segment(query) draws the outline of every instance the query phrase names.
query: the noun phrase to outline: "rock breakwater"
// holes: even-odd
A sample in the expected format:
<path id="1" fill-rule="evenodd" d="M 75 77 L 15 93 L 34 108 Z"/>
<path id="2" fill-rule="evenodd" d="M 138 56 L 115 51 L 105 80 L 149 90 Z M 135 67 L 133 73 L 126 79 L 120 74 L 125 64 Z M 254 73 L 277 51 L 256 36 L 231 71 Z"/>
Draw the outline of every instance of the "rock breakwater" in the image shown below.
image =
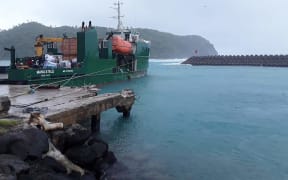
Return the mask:
<path id="1" fill-rule="evenodd" d="M 288 55 L 220 55 L 218 56 L 195 56 L 191 57 L 182 63 L 182 64 L 201 65 L 223 66 L 263 66 L 284 67 L 288 67 Z"/>

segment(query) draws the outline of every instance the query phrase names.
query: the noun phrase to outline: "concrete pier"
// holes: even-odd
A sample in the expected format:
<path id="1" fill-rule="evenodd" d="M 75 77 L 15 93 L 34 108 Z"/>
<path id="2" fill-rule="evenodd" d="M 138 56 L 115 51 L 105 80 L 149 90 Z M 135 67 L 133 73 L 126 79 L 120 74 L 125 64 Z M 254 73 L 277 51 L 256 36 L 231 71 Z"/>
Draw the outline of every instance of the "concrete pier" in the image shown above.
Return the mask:
<path id="1" fill-rule="evenodd" d="M 13 85 L 7 85 L 6 87 L 2 86 L 0 90 L 0 95 L 4 96 L 8 96 L 11 102 L 11 106 L 8 112 L 8 115 L 13 116 L 27 120 L 30 116 L 30 111 L 41 111 L 50 122 L 61 122 L 65 125 L 63 126 L 81 122 L 85 120 L 91 120 L 91 129 L 95 132 L 100 131 L 100 122 L 101 112 L 102 112 L 115 107 L 118 112 L 122 113 L 125 117 L 129 116 L 133 104 L 135 100 L 135 94 L 130 90 L 122 90 L 121 92 L 100 94 L 95 93 L 95 88 L 74 88 L 66 87 L 58 89 L 40 89 L 35 91 L 31 90 L 29 86 Z"/>

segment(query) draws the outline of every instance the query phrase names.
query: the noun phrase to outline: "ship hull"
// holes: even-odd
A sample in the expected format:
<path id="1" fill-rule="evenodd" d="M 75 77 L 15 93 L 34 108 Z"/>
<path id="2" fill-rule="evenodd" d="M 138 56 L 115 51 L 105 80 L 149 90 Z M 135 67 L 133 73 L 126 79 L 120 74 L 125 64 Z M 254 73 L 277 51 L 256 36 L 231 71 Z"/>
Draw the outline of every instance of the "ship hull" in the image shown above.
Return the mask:
<path id="1" fill-rule="evenodd" d="M 148 57 L 141 57 L 137 62 L 136 70 L 132 71 L 127 71 L 123 69 L 119 68 L 119 70 L 115 72 L 116 60 L 114 59 L 102 61 L 100 60 L 96 60 L 95 67 L 72 68 L 42 69 L 10 69 L 8 75 L 10 84 L 30 84 L 49 85 L 72 86 L 95 85 L 102 85 L 125 80 L 128 80 L 145 76 L 147 75 L 147 71 L 149 64 Z"/>

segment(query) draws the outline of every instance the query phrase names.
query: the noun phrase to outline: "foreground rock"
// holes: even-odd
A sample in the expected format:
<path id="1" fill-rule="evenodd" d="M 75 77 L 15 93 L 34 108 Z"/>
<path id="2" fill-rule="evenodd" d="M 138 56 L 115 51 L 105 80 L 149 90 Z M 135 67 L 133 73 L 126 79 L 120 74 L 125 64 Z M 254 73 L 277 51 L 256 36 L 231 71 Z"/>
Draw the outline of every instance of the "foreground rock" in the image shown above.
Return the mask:
<path id="1" fill-rule="evenodd" d="M 43 153 L 49 152 L 48 151 L 49 147 L 48 142 L 48 137 L 46 133 L 38 129 L 34 128 L 31 128 L 27 129 L 22 130 L 24 131 L 8 133 L 2 136 L 0 136 L 0 154 L 13 154 L 17 156 L 23 160 L 32 160 L 41 158 Z"/>
<path id="2" fill-rule="evenodd" d="M 105 171 L 118 160 L 110 150 L 107 143 L 90 135 L 90 131 L 83 127 L 77 124 L 75 124 L 60 130 L 52 131 L 47 134 L 43 131 L 34 127 L 30 127 L 16 132 L 11 132 L 0 136 L 0 179 L 30 179 L 34 180 L 57 179 L 103 179 L 106 175 Z"/>
<path id="3" fill-rule="evenodd" d="M 74 124 L 69 127 L 63 128 L 65 129 L 53 131 L 49 133 L 52 143 L 62 152 L 64 152 L 69 148 L 74 146 L 81 145 L 90 137 L 91 133 L 87 128 L 85 128 L 78 124 Z"/>
<path id="4" fill-rule="evenodd" d="M 25 173 L 30 168 L 29 164 L 25 162 L 18 157 L 14 155 L 8 154 L 0 154 L 0 179 L 15 179 L 17 175 L 21 173 Z"/>

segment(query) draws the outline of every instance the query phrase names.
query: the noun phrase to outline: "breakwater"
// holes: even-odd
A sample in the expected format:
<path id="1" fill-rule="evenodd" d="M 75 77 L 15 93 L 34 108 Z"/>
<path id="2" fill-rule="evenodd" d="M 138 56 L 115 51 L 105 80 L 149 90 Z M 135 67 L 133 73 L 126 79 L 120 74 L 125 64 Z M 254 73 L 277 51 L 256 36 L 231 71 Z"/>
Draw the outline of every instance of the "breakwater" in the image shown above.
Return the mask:
<path id="1" fill-rule="evenodd" d="M 288 67 L 288 55 L 220 55 L 218 56 L 195 56 L 191 57 L 182 63 L 182 64 L 201 65 L 232 66 L 265 66 L 284 67 Z"/>

